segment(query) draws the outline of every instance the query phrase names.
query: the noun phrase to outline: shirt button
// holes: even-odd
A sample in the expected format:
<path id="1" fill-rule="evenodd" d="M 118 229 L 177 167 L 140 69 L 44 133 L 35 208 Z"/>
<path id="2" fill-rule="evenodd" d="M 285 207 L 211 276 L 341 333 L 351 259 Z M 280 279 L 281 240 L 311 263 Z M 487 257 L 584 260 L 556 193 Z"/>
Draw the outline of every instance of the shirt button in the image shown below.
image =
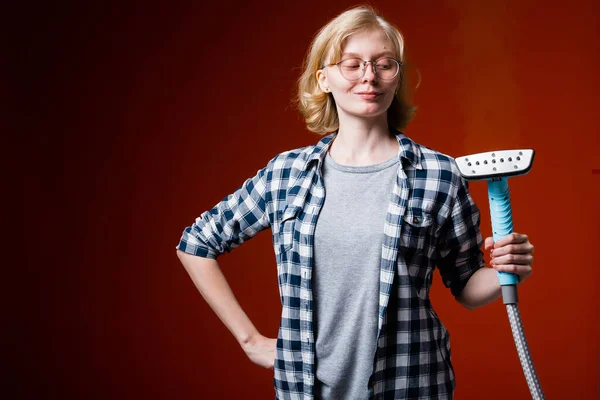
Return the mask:
<path id="1" fill-rule="evenodd" d="M 413 219 L 413 223 L 419 223 L 419 218 L 415 217 Z"/>

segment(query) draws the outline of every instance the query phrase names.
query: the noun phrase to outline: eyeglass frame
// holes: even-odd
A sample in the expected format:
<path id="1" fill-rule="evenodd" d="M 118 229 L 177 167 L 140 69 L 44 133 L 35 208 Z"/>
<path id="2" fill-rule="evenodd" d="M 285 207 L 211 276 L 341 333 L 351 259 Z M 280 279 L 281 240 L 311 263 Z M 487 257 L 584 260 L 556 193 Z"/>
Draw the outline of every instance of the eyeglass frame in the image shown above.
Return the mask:
<path id="1" fill-rule="evenodd" d="M 396 59 L 392 57 L 381 57 L 375 60 L 367 61 L 357 57 L 352 57 L 341 60 L 336 63 L 327 64 L 323 65 L 321 69 L 327 67 L 336 66 L 340 72 L 343 78 L 347 80 L 352 82 L 357 81 L 363 78 L 366 73 L 366 68 L 367 64 L 371 64 L 374 74 L 380 79 L 386 81 L 390 81 L 396 78 L 400 73 L 400 71 L 403 66 L 403 62 Z M 341 70 L 339 65 L 343 62 L 348 60 L 360 60 L 362 63 L 362 74 L 359 78 L 352 80 L 347 78 Z M 394 77 L 387 79 L 380 77 L 377 71 L 376 62 L 383 59 L 390 59 L 396 62 L 398 66 L 398 69 Z"/>

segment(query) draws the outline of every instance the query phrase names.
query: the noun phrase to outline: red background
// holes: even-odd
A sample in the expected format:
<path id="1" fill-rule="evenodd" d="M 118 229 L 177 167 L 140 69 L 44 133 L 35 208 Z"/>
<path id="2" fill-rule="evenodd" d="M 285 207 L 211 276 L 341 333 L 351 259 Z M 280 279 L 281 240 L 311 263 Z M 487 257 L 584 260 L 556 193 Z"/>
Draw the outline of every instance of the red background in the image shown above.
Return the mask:
<path id="1" fill-rule="evenodd" d="M 314 143 L 320 138 L 308 132 L 290 102 L 302 59 L 315 31 L 354 2 L 300 2 L 263 1 L 240 4 L 232 2 L 190 3 L 185 6 L 136 2 L 72 6 L 39 6 L 26 10 L 17 35 L 12 36 L 17 66 L 9 81 L 17 84 L 14 99 L 20 128 L 27 131 L 25 153 L 8 154 L 15 172 L 22 176 L 25 231 L 16 248 L 26 260 L 10 267 L 26 279 L 23 289 L 5 280 L 10 323 L 8 398 L 148 399 L 183 398 L 274 398 L 271 372 L 252 365 L 199 295 L 174 253 L 182 229 L 259 169 L 278 152 Z M 521 0 L 400 2 L 383 0 L 372 3 L 405 34 L 409 59 L 423 75 L 417 94 L 418 116 L 405 132 L 420 143 L 454 156 L 503 148 L 534 148 L 537 153 L 531 174 L 511 180 L 515 230 L 529 234 L 536 248 L 533 276 L 520 288 L 521 315 L 540 380 L 549 399 L 592 399 L 598 396 L 599 335 L 598 260 L 600 176 L 591 171 L 600 168 L 597 102 L 599 61 L 598 32 L 599 2 Z M 501 301 L 472 312 L 455 302 L 436 276 L 431 296 L 435 307 L 451 333 L 459 399 L 525 399 L 529 396 Z M 245 310 L 264 335 L 276 336 L 280 312 L 275 265 L 269 234 L 265 232 L 219 261 Z M 483 212 L 482 231 L 487 237 L 490 229 L 485 183 L 472 183 L 472 193 Z"/>

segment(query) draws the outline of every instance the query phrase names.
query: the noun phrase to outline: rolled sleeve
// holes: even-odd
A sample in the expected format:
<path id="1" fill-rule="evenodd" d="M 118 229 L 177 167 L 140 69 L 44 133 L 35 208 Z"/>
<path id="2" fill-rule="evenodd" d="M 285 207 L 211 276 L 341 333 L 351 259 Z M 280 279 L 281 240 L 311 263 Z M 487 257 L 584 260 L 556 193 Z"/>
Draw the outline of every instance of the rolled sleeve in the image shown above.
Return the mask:
<path id="1" fill-rule="evenodd" d="M 439 243 L 438 250 L 437 264 L 445 286 L 449 288 L 454 296 L 459 295 L 469 279 L 476 271 L 485 265 L 481 248 L 483 240 L 479 227 L 480 223 L 480 211 L 470 196 L 467 182 L 461 178 L 456 197 L 451 214 L 443 228 Z"/>
<path id="2" fill-rule="evenodd" d="M 176 248 L 187 253 L 202 257 L 215 259 L 220 255 L 231 250 L 269 226 L 266 197 L 267 190 L 266 183 L 267 166 L 257 172 L 255 176 L 246 180 L 241 187 L 221 201 L 210 210 L 206 211 L 199 216 L 191 226 L 186 227 Z"/>

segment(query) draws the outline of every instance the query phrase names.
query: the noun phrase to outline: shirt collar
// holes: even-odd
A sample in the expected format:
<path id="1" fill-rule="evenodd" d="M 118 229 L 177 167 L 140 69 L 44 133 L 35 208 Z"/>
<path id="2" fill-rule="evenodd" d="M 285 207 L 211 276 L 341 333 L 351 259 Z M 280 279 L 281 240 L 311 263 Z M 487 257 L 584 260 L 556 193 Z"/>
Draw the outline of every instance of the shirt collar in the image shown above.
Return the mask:
<path id="1" fill-rule="evenodd" d="M 414 141 L 403 134 L 402 132 L 398 131 L 394 128 L 390 128 L 395 135 L 399 145 L 398 156 L 400 159 L 404 159 L 410 163 L 415 169 L 422 169 L 421 161 L 421 152 L 419 146 Z M 322 138 L 313 148 L 309 156 L 306 166 L 308 167 L 312 161 L 317 161 L 320 168 L 331 143 L 338 132 L 335 132 Z"/>
<path id="2" fill-rule="evenodd" d="M 421 162 L 421 151 L 419 145 L 411 139 L 406 136 L 402 133 L 394 129 L 399 145 L 398 157 L 403 158 L 409 162 L 414 168 L 419 170 L 423 169 Z"/>

